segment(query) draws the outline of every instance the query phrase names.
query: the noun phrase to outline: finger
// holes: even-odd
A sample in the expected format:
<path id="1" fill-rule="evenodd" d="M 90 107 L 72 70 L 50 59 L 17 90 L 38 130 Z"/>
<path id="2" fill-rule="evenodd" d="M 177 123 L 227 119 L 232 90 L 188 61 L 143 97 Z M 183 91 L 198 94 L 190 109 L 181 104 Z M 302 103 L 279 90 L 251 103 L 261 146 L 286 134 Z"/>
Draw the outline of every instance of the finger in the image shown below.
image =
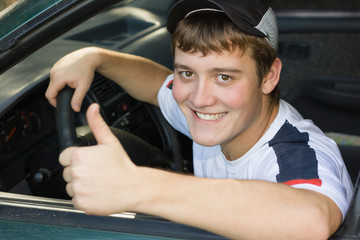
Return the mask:
<path id="1" fill-rule="evenodd" d="M 60 91 L 66 86 L 66 81 L 62 81 L 63 77 L 61 76 L 61 72 L 57 70 L 56 71 L 57 67 L 56 67 L 60 61 L 58 61 L 53 67 L 50 72 L 50 80 L 49 85 L 46 91 L 45 95 L 48 100 L 52 106 L 53 105 L 55 108 L 57 104 L 57 96 Z"/>
<path id="2" fill-rule="evenodd" d="M 72 180 L 70 167 L 66 167 L 65 169 L 64 167 L 63 174 L 63 179 L 66 181 L 64 182 L 68 182 L 68 183 L 72 181 L 70 180 Z"/>
<path id="3" fill-rule="evenodd" d="M 74 197 L 74 193 L 72 187 L 72 183 L 71 182 L 67 184 L 66 187 L 66 191 L 68 195 L 72 198 Z"/>
<path id="4" fill-rule="evenodd" d="M 90 86 L 86 86 L 81 85 L 77 86 L 74 92 L 74 94 L 71 101 L 71 105 L 74 111 L 78 112 L 80 111 L 83 100 L 84 99 L 87 92 Z"/>
<path id="5" fill-rule="evenodd" d="M 106 123 L 100 114 L 99 108 L 99 104 L 93 104 L 88 107 L 87 114 L 86 113 L 88 124 L 94 135 L 96 140 L 97 140 L 98 144 L 105 144 L 105 145 L 109 144 L 113 144 L 117 142 L 118 142 L 116 137 L 115 137 Z"/>
<path id="6" fill-rule="evenodd" d="M 52 82 L 51 81 L 45 93 L 45 96 L 48 100 L 51 105 L 55 107 L 57 106 L 57 96 L 59 92 L 60 91 L 66 86 L 64 85 L 56 85 Z"/>
<path id="7" fill-rule="evenodd" d="M 75 151 L 76 147 L 70 147 L 61 152 L 61 154 L 59 156 L 59 161 L 62 166 L 67 167 L 71 165 L 72 156 L 74 151 Z"/>

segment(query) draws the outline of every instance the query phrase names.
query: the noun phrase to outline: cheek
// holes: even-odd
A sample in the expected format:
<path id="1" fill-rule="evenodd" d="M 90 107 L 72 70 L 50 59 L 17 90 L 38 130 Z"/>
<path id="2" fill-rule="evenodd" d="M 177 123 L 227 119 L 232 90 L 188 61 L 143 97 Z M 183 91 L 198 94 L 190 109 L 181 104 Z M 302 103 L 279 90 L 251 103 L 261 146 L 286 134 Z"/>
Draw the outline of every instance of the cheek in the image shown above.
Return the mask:
<path id="1" fill-rule="evenodd" d="M 223 103 L 225 103 L 229 108 L 236 109 L 241 109 L 252 108 L 253 106 L 258 104 L 258 101 L 261 97 L 261 89 L 258 88 L 251 85 L 243 84 L 239 84 L 238 86 L 231 88 L 226 89 L 226 92 L 224 92 L 217 96 L 221 96 Z"/>
<path id="2" fill-rule="evenodd" d="M 172 90 L 172 93 L 174 98 L 178 103 L 183 101 L 185 97 L 183 84 L 179 81 L 174 79 Z"/>
<path id="3" fill-rule="evenodd" d="M 229 88 L 225 90 L 227 91 L 221 91 L 223 92 L 217 95 L 220 97 L 221 97 L 223 103 L 224 103 L 230 108 L 238 108 L 242 106 L 247 104 L 247 100 L 249 93 L 244 87 L 239 87 L 235 88 Z"/>

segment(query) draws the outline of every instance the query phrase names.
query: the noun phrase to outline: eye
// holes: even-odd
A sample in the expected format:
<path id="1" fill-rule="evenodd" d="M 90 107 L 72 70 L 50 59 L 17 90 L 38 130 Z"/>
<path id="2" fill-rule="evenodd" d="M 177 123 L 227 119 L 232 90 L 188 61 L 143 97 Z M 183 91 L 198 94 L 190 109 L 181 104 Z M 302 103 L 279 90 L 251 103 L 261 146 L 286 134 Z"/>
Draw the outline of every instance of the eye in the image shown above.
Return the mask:
<path id="1" fill-rule="evenodd" d="M 194 74 L 190 71 L 185 71 L 181 72 L 181 75 L 186 78 L 190 78 L 193 77 Z"/>
<path id="2" fill-rule="evenodd" d="M 231 77 L 227 75 L 225 75 L 221 74 L 217 76 L 217 79 L 220 81 L 225 82 L 231 80 Z"/>

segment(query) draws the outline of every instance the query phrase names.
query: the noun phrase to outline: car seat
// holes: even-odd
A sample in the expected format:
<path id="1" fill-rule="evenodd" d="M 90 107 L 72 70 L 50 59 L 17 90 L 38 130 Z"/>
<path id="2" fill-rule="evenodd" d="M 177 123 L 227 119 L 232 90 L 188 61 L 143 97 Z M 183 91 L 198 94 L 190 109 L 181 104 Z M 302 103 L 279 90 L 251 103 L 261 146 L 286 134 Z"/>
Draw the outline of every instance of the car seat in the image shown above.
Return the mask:
<path id="1" fill-rule="evenodd" d="M 360 168 L 360 82 L 360 78 L 355 78 L 339 76 L 311 76 L 300 83 L 289 93 L 285 99 L 291 104 L 301 113 L 304 118 L 312 119 L 314 123 L 318 126 L 330 137 L 336 141 L 340 149 L 342 156 L 347 167 L 352 180 L 355 184 Z"/>

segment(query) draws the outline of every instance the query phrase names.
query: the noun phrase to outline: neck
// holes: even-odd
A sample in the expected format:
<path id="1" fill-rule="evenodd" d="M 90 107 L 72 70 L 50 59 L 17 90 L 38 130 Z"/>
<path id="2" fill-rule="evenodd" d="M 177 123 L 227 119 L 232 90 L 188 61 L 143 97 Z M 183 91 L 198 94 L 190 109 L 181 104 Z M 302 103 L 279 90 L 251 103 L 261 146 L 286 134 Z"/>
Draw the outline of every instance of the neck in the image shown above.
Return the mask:
<path id="1" fill-rule="evenodd" d="M 263 105 L 260 115 L 255 122 L 246 129 L 239 135 L 232 139 L 220 145 L 223 153 L 227 159 L 231 161 L 239 158 L 242 156 L 252 148 L 266 132 L 269 128 L 271 124 L 275 119 L 278 113 L 279 108 L 279 104 L 273 105 L 269 103 Z"/>

